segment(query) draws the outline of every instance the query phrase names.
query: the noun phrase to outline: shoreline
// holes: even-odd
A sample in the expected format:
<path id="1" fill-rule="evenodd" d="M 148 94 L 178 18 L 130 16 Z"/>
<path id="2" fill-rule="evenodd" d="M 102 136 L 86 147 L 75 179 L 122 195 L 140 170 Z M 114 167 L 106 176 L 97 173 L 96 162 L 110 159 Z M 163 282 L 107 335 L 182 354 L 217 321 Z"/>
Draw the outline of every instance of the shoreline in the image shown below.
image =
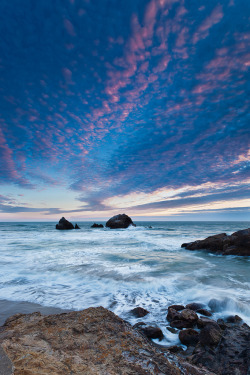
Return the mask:
<path id="1" fill-rule="evenodd" d="M 63 309 L 56 307 L 43 306 L 39 304 L 30 302 L 22 301 L 18 301 L 0 300 L 0 326 L 2 326 L 5 322 L 7 318 L 16 314 L 30 314 L 35 312 L 39 312 L 43 315 L 50 315 L 64 313 L 73 311 L 75 310 Z"/>

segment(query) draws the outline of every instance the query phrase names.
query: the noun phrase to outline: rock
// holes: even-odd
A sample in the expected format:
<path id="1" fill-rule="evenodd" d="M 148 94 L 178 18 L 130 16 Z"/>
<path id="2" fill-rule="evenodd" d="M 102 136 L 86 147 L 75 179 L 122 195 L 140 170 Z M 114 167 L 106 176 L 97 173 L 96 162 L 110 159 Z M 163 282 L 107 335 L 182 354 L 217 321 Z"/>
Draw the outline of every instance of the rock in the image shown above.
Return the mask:
<path id="1" fill-rule="evenodd" d="M 164 337 L 162 330 L 158 327 L 148 326 L 140 328 L 140 329 L 147 338 L 152 339 L 159 339 L 161 341 Z"/>
<path id="2" fill-rule="evenodd" d="M 209 316 L 208 317 L 212 316 L 212 313 L 205 309 L 201 308 L 201 309 L 196 310 L 196 312 L 205 316 Z"/>
<path id="3" fill-rule="evenodd" d="M 63 217 L 59 220 L 59 222 L 60 223 L 56 224 L 56 229 L 61 230 L 67 230 L 74 229 L 74 227 L 72 223 L 67 220 Z"/>
<path id="4" fill-rule="evenodd" d="M 175 346 L 171 346 L 167 348 L 170 353 L 178 353 L 183 352 L 183 348 L 181 346 L 173 345 Z"/>
<path id="5" fill-rule="evenodd" d="M 80 229 L 80 228 L 76 222 L 75 227 L 75 229 Z"/>
<path id="6" fill-rule="evenodd" d="M 202 317 L 200 318 L 199 318 L 197 322 L 197 326 L 199 329 L 203 328 L 207 325 L 211 324 L 217 327 L 217 329 L 221 329 L 220 328 L 217 322 L 211 319 L 203 317 Z"/>
<path id="7" fill-rule="evenodd" d="M 108 227 L 112 229 L 124 228 L 128 228 L 130 225 L 135 226 L 136 226 L 133 222 L 131 218 L 125 214 L 120 214 L 115 216 L 114 216 L 107 221 L 106 223 L 106 227 Z"/>
<path id="8" fill-rule="evenodd" d="M 125 375 L 137 374 L 146 375 L 162 374 L 175 375 L 180 375 L 184 373 L 178 368 L 178 360 L 175 361 L 177 365 L 168 361 L 167 356 L 158 348 L 153 346 L 146 338 L 124 321 L 111 312 L 101 307 L 56 315 L 42 316 L 39 312 L 27 315 L 20 315 L 16 319 L 7 321 L 0 331 L 0 348 L 3 352 L 5 357 L 6 369 L 10 369 L 10 373 L 6 371 L 6 375 L 12 373 L 16 375 L 33 374 L 37 375 L 54 374 L 58 375 L 75 374 L 102 375 L 107 374 L 114 375 L 118 374 Z"/>
<path id="9" fill-rule="evenodd" d="M 189 250 L 198 250 L 203 249 L 211 251 L 211 252 L 220 253 L 223 255 L 231 255 L 250 256 L 250 228 L 238 231 L 228 236 L 225 232 L 217 235 L 211 236 L 203 240 L 198 240 L 194 242 L 181 244 L 182 246 Z"/>
<path id="10" fill-rule="evenodd" d="M 223 319 L 219 319 L 218 318 L 217 323 L 222 330 L 226 330 L 224 329 L 228 328 L 229 325 L 225 323 Z"/>
<path id="11" fill-rule="evenodd" d="M 221 329 L 213 324 L 208 324 L 203 328 L 202 328 L 199 335 L 199 339 L 200 343 L 204 346 L 217 346 L 222 336 Z"/>
<path id="12" fill-rule="evenodd" d="M 131 314 L 138 318 L 140 318 L 145 316 L 150 312 L 145 309 L 141 307 L 137 307 L 135 308 L 129 312 L 133 313 Z"/>
<path id="13" fill-rule="evenodd" d="M 228 323 L 237 323 L 242 322 L 242 318 L 241 318 L 237 315 L 233 316 L 229 316 L 225 318 L 225 321 Z"/>
<path id="14" fill-rule="evenodd" d="M 204 307 L 204 305 L 200 303 L 195 303 L 195 302 L 193 303 L 187 304 L 185 308 L 188 309 L 195 311 Z"/>
<path id="15" fill-rule="evenodd" d="M 178 332 L 178 330 L 174 328 L 168 326 L 166 327 L 168 331 L 174 334 L 177 334 Z"/>
<path id="16" fill-rule="evenodd" d="M 193 311 L 189 309 L 185 309 L 180 312 L 175 310 L 175 309 L 170 307 L 168 310 L 167 320 L 170 321 L 170 325 L 171 327 L 180 329 L 185 328 L 192 328 L 196 323 L 198 319 L 198 318 L 197 314 Z"/>
<path id="17" fill-rule="evenodd" d="M 173 310 L 179 311 L 183 310 L 186 308 L 182 305 L 172 305 L 168 307 L 168 311 L 170 309 L 175 309 Z"/>
<path id="18" fill-rule="evenodd" d="M 224 328 L 223 334 L 217 346 L 213 347 L 205 346 L 198 344 L 195 349 L 193 355 L 189 359 L 190 363 L 200 366 L 206 366 L 207 369 L 219 375 L 247 375 L 250 367 L 250 348 L 249 344 L 250 340 L 250 329 L 246 324 L 238 325 L 229 325 Z"/>
<path id="19" fill-rule="evenodd" d="M 91 227 L 92 228 L 103 228 L 104 227 L 103 224 L 98 224 L 94 223 Z"/>
<path id="20" fill-rule="evenodd" d="M 168 313 L 166 319 L 171 322 L 171 321 L 175 320 L 179 320 L 180 318 L 180 312 L 179 312 L 175 309 L 171 307 L 168 308 Z"/>
<path id="21" fill-rule="evenodd" d="M 186 329 L 179 332 L 179 338 L 182 344 L 187 345 L 185 346 L 195 345 L 198 343 L 199 339 L 199 334 L 196 330 L 189 328 L 190 329 Z"/>

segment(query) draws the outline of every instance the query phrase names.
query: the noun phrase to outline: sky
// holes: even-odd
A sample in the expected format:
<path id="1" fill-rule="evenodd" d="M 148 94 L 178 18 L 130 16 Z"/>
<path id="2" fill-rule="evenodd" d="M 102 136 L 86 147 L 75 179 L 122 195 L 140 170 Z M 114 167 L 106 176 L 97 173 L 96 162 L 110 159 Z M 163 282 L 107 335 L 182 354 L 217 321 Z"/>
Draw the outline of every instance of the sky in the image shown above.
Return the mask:
<path id="1" fill-rule="evenodd" d="M 72 0 L 1 0 L 0 5 L 0 221 L 58 220 L 62 216 L 74 220 L 107 219 L 115 214 L 124 212 L 136 219 L 175 220 L 250 220 L 250 138 L 249 103 L 250 33 L 249 26 L 250 2 L 246 0 Z"/>

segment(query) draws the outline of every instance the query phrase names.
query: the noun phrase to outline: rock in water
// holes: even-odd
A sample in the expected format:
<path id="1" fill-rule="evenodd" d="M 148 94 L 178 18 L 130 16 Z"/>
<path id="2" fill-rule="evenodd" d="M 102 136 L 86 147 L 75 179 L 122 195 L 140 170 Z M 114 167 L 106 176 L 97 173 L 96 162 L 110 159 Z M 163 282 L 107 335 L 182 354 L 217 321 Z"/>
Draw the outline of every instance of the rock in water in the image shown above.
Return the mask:
<path id="1" fill-rule="evenodd" d="M 135 226 L 136 226 L 133 222 L 131 218 L 125 214 L 119 214 L 115 216 L 114 216 L 107 221 L 106 223 L 106 227 L 108 227 L 112 229 L 124 228 L 128 228 L 130 225 Z"/>
<path id="2" fill-rule="evenodd" d="M 179 375 L 183 373 L 174 363 L 170 363 L 166 357 L 159 349 L 152 346 L 147 338 L 134 329 L 127 323 L 111 312 L 101 307 L 80 311 L 48 316 L 42 316 L 39 312 L 27 315 L 18 314 L 8 319 L 0 331 L 0 350 L 3 349 L 10 368 L 13 367 L 15 375 L 38 375 L 53 374 L 58 375 L 75 374 L 102 375 L 106 374 L 115 375 L 130 375 L 134 374 L 149 375 L 160 374 Z"/>
<path id="3" fill-rule="evenodd" d="M 211 252 L 220 253 L 223 255 L 231 255 L 250 256 L 250 228 L 238 231 L 229 236 L 225 233 L 220 234 L 209 237 L 203 240 L 198 240 L 194 242 L 181 244 L 182 246 L 189 250 L 198 250 L 203 249 L 211 251 Z"/>
<path id="4" fill-rule="evenodd" d="M 80 228 L 76 222 L 75 227 L 75 229 L 80 229 Z"/>
<path id="5" fill-rule="evenodd" d="M 94 223 L 91 227 L 92 228 L 103 228 L 104 227 L 103 224 L 98 224 Z"/>
<path id="6" fill-rule="evenodd" d="M 74 227 L 72 223 L 67 220 L 63 217 L 59 220 L 59 222 L 60 223 L 56 224 L 56 229 L 61 230 L 67 230 L 74 229 Z"/>

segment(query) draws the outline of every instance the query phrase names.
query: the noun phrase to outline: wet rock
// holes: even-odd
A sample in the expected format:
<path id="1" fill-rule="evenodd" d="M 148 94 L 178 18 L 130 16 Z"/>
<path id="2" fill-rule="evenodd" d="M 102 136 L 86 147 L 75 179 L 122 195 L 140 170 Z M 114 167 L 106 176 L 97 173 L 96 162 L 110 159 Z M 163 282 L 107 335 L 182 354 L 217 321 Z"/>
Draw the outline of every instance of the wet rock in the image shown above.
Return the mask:
<path id="1" fill-rule="evenodd" d="M 178 330 L 174 328 L 168 326 L 166 327 L 168 331 L 174 334 L 177 334 L 178 332 Z"/>
<path id="2" fill-rule="evenodd" d="M 212 312 L 218 312 L 224 310 L 229 300 L 230 299 L 226 298 L 222 300 L 219 300 L 214 298 L 209 301 L 208 305 Z"/>
<path id="3" fill-rule="evenodd" d="M 219 319 L 218 318 L 217 323 L 223 331 L 224 330 L 227 328 L 228 328 L 229 325 L 225 323 L 223 319 Z"/>
<path id="4" fill-rule="evenodd" d="M 130 311 L 132 315 L 133 315 L 138 318 L 140 318 L 145 316 L 150 313 L 148 312 L 150 311 L 148 311 L 145 309 L 141 307 L 138 307 L 134 308 L 134 309 Z"/>
<path id="5" fill-rule="evenodd" d="M 90 227 L 93 228 L 103 228 L 104 227 L 103 224 L 99 224 L 95 223 Z"/>
<path id="6" fill-rule="evenodd" d="M 196 323 L 198 319 L 197 315 L 193 310 L 187 309 L 182 310 L 181 312 L 177 311 L 173 308 L 169 308 L 168 311 L 167 320 L 170 321 L 170 325 L 172 328 L 176 328 L 180 329 L 185 328 L 192 328 Z"/>
<path id="7" fill-rule="evenodd" d="M 74 227 L 72 223 L 67 220 L 63 217 L 59 220 L 59 222 L 60 223 L 56 224 L 56 229 L 61 230 L 67 230 L 74 229 Z"/>
<path id="8" fill-rule="evenodd" d="M 211 236 L 203 240 L 199 240 L 189 243 L 185 243 L 181 245 L 189 250 L 198 250 L 203 249 L 211 251 L 211 252 L 220 253 L 224 255 L 231 255 L 250 256 L 250 228 L 238 231 L 229 236 L 225 232 L 217 235 Z"/>
<path id="9" fill-rule="evenodd" d="M 182 305 L 172 305 L 168 307 L 168 311 L 170 309 L 175 309 L 173 310 L 179 311 L 183 310 L 186 308 Z"/>
<path id="10" fill-rule="evenodd" d="M 208 317 L 212 316 L 212 313 L 205 309 L 201 308 L 201 309 L 196 310 L 196 312 L 203 315 Z"/>
<path id="11" fill-rule="evenodd" d="M 199 335 L 199 339 L 200 343 L 204 346 L 217 346 L 221 338 L 222 334 L 220 327 L 213 324 L 208 324 L 203 328 L 202 328 Z"/>
<path id="12" fill-rule="evenodd" d="M 171 327 L 179 329 L 179 330 L 185 328 L 190 328 L 194 327 L 194 323 L 191 323 L 184 320 L 173 320 L 170 324 Z"/>
<path id="13" fill-rule="evenodd" d="M 241 318 L 237 315 L 233 316 L 229 316 L 225 318 L 225 321 L 228 323 L 238 323 L 242 322 L 242 318 Z"/>
<path id="14" fill-rule="evenodd" d="M 203 328 L 208 325 L 211 324 L 217 327 L 217 329 L 221 329 L 220 328 L 217 322 L 211 319 L 203 317 L 202 317 L 200 318 L 199 318 L 197 322 L 197 326 L 199 329 Z"/>
<path id="15" fill-rule="evenodd" d="M 124 228 L 128 228 L 130 225 L 135 226 L 136 226 L 128 215 L 124 214 L 119 214 L 115 216 L 114 216 L 107 221 L 106 223 L 106 227 L 108 227 L 112 229 Z"/>
<path id="16" fill-rule="evenodd" d="M 217 346 L 211 347 L 202 345 L 199 343 L 196 347 L 193 354 L 189 359 L 192 364 L 206 366 L 207 369 L 219 375 L 247 375 L 250 367 L 250 328 L 245 323 L 241 325 L 236 324 L 236 325 L 229 324 L 224 328 L 223 334 Z M 217 323 L 222 323 L 223 319 L 219 319 Z"/>
<path id="17" fill-rule="evenodd" d="M 166 319 L 171 322 L 171 321 L 176 320 L 180 320 L 180 312 L 179 312 L 175 309 L 171 307 L 168 308 L 168 313 Z"/>
<path id="18" fill-rule="evenodd" d="M 179 338 L 182 344 L 187 345 L 185 346 L 195 345 L 198 343 L 199 339 L 199 334 L 196 330 L 189 328 L 190 329 L 186 329 L 179 332 Z"/>
<path id="19" fill-rule="evenodd" d="M 80 228 L 76 222 L 75 227 L 75 229 L 80 229 Z"/>
<path id="20" fill-rule="evenodd" d="M 198 303 L 194 303 L 196 302 L 192 303 L 186 305 L 186 309 L 190 309 L 191 310 L 196 311 L 203 308 L 204 306 L 204 304 Z"/>
<path id="21" fill-rule="evenodd" d="M 140 329 L 140 330 L 147 338 L 152 339 L 159 339 L 161 341 L 164 337 L 162 330 L 158 327 L 150 326 L 145 326 L 147 327 L 142 326 Z"/>
<path id="22" fill-rule="evenodd" d="M 167 348 L 170 353 L 178 353 L 183 352 L 183 348 L 181 346 L 173 345 L 175 346 L 171 346 Z"/>
<path id="23" fill-rule="evenodd" d="M 166 355 L 161 350 L 149 343 L 147 339 L 136 331 L 128 324 L 111 312 L 101 307 L 57 315 L 43 316 L 39 314 L 20 315 L 13 320 L 9 320 L 0 330 L 0 347 L 6 358 L 6 368 L 14 371 L 15 375 L 33 374 L 37 375 L 54 374 L 58 375 L 75 374 L 102 375 L 107 374 L 114 375 L 118 374 L 125 375 L 137 374 L 146 375 L 162 374 L 175 375 L 181 375 L 181 372 L 174 363 L 169 362 Z M 4 366 L 1 362 L 0 369 Z"/>

